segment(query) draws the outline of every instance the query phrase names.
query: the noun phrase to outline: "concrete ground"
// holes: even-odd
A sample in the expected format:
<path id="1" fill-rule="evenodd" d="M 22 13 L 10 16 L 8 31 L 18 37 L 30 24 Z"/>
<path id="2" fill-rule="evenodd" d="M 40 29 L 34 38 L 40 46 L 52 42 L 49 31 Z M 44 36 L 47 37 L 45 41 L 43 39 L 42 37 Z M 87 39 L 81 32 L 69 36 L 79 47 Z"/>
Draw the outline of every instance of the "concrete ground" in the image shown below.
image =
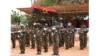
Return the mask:
<path id="1" fill-rule="evenodd" d="M 75 41 L 75 46 L 71 48 L 67 49 L 64 48 L 66 47 L 63 47 L 59 48 L 59 55 L 62 56 L 89 56 L 89 44 L 87 44 L 87 46 L 84 50 L 80 50 L 79 42 L 80 43 L 77 39 L 77 41 Z M 36 53 L 36 47 L 35 49 L 31 49 L 31 47 L 26 47 L 25 54 L 18 54 L 20 53 L 19 44 L 17 40 L 16 43 L 16 48 L 12 49 L 14 48 L 11 48 L 11 56 L 52 56 L 53 52 L 52 48 L 53 50 L 52 46 L 50 46 L 48 52 L 46 54 L 42 48 L 42 54 L 40 55 L 36 55 L 37 51 Z"/>

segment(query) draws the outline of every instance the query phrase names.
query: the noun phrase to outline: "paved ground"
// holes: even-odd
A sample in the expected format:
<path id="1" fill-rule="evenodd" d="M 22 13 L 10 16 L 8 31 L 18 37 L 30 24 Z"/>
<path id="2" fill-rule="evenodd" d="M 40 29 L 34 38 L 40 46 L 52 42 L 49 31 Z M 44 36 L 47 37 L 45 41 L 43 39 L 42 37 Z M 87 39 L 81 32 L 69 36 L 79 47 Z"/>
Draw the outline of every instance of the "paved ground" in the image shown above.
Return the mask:
<path id="1" fill-rule="evenodd" d="M 75 41 L 75 46 L 74 47 L 67 50 L 66 51 L 65 47 L 61 47 L 59 50 L 59 55 L 62 56 L 89 56 L 89 47 L 87 43 L 87 47 L 83 50 L 79 50 L 79 41 Z M 36 53 L 36 47 L 35 49 L 31 49 L 31 47 L 26 47 L 26 49 L 25 54 L 19 54 L 20 50 L 19 49 L 19 45 L 17 40 L 17 45 L 15 49 L 12 49 L 11 47 L 11 56 L 52 56 L 52 46 L 50 46 L 48 52 L 46 53 L 44 53 L 42 49 L 42 54 L 40 55 L 36 55 L 37 51 Z"/>

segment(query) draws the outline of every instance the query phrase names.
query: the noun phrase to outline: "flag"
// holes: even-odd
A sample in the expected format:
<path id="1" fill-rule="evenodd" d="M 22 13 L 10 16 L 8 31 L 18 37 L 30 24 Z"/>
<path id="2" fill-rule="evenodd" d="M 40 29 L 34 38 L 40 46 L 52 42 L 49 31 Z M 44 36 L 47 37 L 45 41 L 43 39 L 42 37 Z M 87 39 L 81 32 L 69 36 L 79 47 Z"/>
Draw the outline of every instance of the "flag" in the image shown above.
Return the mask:
<path id="1" fill-rule="evenodd" d="M 33 4 L 32 9 L 33 7 L 33 13 L 41 15 L 43 14 L 42 9 L 42 7 L 38 5 Z"/>
<path id="2" fill-rule="evenodd" d="M 47 15 L 55 17 L 59 16 L 58 15 L 58 13 L 56 9 L 48 9 L 44 7 L 39 5 L 33 4 L 32 9 L 33 7 L 33 13 L 35 13 L 41 15 Z"/>
<path id="3" fill-rule="evenodd" d="M 48 12 L 49 15 L 54 17 L 58 17 L 58 13 L 56 9 L 49 9 Z"/>

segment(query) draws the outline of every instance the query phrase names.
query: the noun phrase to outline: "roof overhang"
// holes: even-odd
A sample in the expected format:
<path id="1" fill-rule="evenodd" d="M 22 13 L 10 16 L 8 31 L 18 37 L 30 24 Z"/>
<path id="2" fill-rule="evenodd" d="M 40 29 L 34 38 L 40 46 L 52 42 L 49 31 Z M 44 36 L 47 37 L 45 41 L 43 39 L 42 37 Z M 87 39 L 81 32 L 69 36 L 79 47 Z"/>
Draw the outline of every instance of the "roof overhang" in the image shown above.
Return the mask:
<path id="1" fill-rule="evenodd" d="M 89 5 L 87 4 L 79 5 L 81 4 L 77 5 L 68 5 L 64 6 L 58 5 L 45 7 L 48 9 L 56 9 L 57 10 L 59 15 L 88 15 L 89 13 Z M 30 7 L 26 7 L 28 8 L 16 8 L 19 10 L 24 12 L 28 14 L 32 14 L 32 8 Z"/>

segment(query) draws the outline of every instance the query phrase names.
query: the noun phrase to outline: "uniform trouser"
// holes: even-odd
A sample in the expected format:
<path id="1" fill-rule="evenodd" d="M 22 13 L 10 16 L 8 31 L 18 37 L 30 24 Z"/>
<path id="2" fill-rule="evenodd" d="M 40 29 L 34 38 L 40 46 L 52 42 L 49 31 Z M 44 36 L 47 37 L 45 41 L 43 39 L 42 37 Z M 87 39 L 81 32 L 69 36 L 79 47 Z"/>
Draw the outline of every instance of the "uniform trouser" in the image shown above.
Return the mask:
<path id="1" fill-rule="evenodd" d="M 20 47 L 21 53 L 25 53 L 25 43 L 23 42 L 21 42 Z"/>
<path id="2" fill-rule="evenodd" d="M 13 48 L 15 48 L 15 43 L 16 45 L 15 41 L 17 41 L 15 39 L 11 39 Z"/>
<path id="3" fill-rule="evenodd" d="M 65 45 L 67 50 L 70 46 L 70 38 L 67 37 L 65 40 Z"/>
<path id="4" fill-rule="evenodd" d="M 64 37 L 62 37 L 62 41 L 61 42 L 63 47 L 64 45 Z"/>
<path id="5" fill-rule="evenodd" d="M 70 36 L 70 47 L 74 46 L 73 45 L 73 36 Z"/>
<path id="6" fill-rule="evenodd" d="M 72 46 L 74 46 L 74 33 L 72 36 Z"/>
<path id="7" fill-rule="evenodd" d="M 59 36 L 59 47 L 64 46 L 64 38 L 62 34 Z"/>
<path id="8" fill-rule="evenodd" d="M 51 47 L 52 43 L 52 38 L 50 34 L 49 35 L 49 44 Z"/>
<path id="9" fill-rule="evenodd" d="M 59 49 L 59 44 L 58 43 L 54 43 L 53 46 L 53 53 L 54 55 L 58 55 Z"/>
<path id="10" fill-rule="evenodd" d="M 87 43 L 87 36 L 85 36 L 84 39 L 84 49 L 86 47 Z"/>
<path id="11" fill-rule="evenodd" d="M 80 39 L 80 49 L 83 49 L 84 47 L 84 43 L 85 45 L 84 40 L 84 36 L 81 36 Z"/>
<path id="12" fill-rule="evenodd" d="M 32 37 L 31 40 L 32 48 L 35 48 L 35 41 Z"/>
<path id="13" fill-rule="evenodd" d="M 43 46 L 44 48 L 44 52 L 47 52 L 48 50 L 48 45 L 46 41 Z"/>
<path id="14" fill-rule="evenodd" d="M 44 52 L 47 52 L 48 50 L 48 41 L 46 36 L 43 36 L 43 44 Z"/>
<path id="15" fill-rule="evenodd" d="M 37 54 L 41 54 L 42 49 L 41 51 L 41 45 L 39 43 L 37 46 Z"/>
<path id="16" fill-rule="evenodd" d="M 73 45 L 73 34 L 71 33 L 70 32 L 69 36 L 70 42 L 69 40 L 70 49 Z"/>
<path id="17" fill-rule="evenodd" d="M 26 37 L 26 45 L 29 46 L 30 46 L 30 41 L 29 37 Z"/>

